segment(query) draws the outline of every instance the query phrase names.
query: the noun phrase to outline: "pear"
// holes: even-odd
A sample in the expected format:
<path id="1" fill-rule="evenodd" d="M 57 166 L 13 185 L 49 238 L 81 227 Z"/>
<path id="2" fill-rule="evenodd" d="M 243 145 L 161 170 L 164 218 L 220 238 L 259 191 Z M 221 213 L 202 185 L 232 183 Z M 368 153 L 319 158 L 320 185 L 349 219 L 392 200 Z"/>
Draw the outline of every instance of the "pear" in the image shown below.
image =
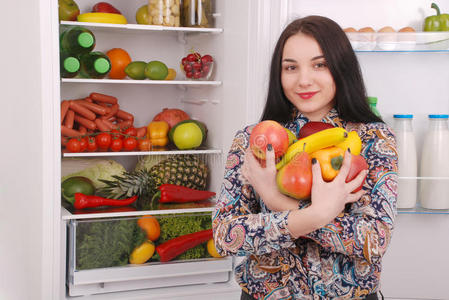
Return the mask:
<path id="1" fill-rule="evenodd" d="M 312 170 L 311 159 L 308 153 L 304 151 L 297 154 L 284 166 L 278 171 L 276 178 L 277 185 L 281 193 L 287 195 L 296 199 L 303 200 L 309 198 L 311 194 L 312 182 Z"/>

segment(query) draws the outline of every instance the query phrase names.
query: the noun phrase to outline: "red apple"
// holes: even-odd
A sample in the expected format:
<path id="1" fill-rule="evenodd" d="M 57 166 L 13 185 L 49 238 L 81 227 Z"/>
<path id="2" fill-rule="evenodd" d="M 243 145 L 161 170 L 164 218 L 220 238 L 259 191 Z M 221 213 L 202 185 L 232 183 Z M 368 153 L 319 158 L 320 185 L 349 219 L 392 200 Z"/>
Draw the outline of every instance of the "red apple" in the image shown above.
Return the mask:
<path id="1" fill-rule="evenodd" d="M 312 121 L 311 121 L 307 123 L 300 129 L 298 136 L 298 140 L 306 137 L 312 134 L 320 131 L 325 129 L 334 128 L 334 126 L 328 123 Z"/>
<path id="2" fill-rule="evenodd" d="M 282 167 L 277 174 L 276 179 L 277 185 L 280 192 L 296 199 L 303 200 L 309 198 L 311 194 L 312 184 L 312 171 L 311 158 L 307 152 L 300 152 L 294 156 L 292 160 Z"/>
<path id="3" fill-rule="evenodd" d="M 289 145 L 289 138 L 287 133 L 285 129 L 282 125 L 275 121 L 271 120 L 266 120 L 257 124 L 253 129 L 250 136 L 250 147 L 253 153 L 256 157 L 260 159 L 265 160 L 266 156 L 266 148 L 268 144 L 271 144 L 275 153 L 275 159 L 277 160 L 286 153 L 287 149 Z"/>
<path id="4" fill-rule="evenodd" d="M 92 12 L 113 13 L 117 14 L 121 14 L 121 12 L 113 6 L 110 4 L 106 2 L 99 2 L 95 4 L 92 9 Z"/>
<path id="5" fill-rule="evenodd" d="M 364 170 L 368 169 L 368 165 L 364 157 L 360 155 L 352 155 L 350 169 L 345 181 L 346 182 L 348 182 L 352 180 L 363 170 Z M 360 186 L 353 191 L 352 192 L 354 193 L 358 191 L 362 188 L 364 180 Z M 366 175 L 365 178 L 366 180 Z"/>

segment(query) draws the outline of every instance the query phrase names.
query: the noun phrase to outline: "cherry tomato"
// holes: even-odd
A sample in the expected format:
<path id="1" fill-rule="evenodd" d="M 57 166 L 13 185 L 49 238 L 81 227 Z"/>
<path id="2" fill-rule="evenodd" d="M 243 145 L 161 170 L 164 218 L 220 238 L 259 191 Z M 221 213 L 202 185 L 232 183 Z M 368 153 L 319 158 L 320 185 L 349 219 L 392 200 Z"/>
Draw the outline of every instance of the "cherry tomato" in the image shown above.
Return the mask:
<path id="1" fill-rule="evenodd" d="M 124 131 L 123 133 L 127 135 L 133 136 L 137 136 L 137 129 L 134 127 L 132 126 L 130 127 L 125 130 Z"/>
<path id="2" fill-rule="evenodd" d="M 123 140 L 119 138 L 115 138 L 117 139 L 112 139 L 111 143 L 109 147 L 112 151 L 117 152 L 122 150 L 123 144 Z"/>
<path id="3" fill-rule="evenodd" d="M 121 139 L 123 138 L 123 134 L 121 133 L 122 132 L 116 129 L 112 129 L 114 130 L 111 130 L 111 135 L 112 139 L 117 139 L 117 138 Z"/>
<path id="4" fill-rule="evenodd" d="M 128 151 L 132 151 L 133 150 L 137 147 L 138 143 L 136 139 L 133 137 L 127 137 L 129 138 L 125 138 L 123 142 L 123 148 Z"/>
<path id="5" fill-rule="evenodd" d="M 201 59 L 201 62 L 204 64 L 212 62 L 213 60 L 212 56 L 208 55 L 204 55 Z"/>
<path id="6" fill-rule="evenodd" d="M 89 152 L 93 152 L 97 151 L 97 146 L 95 137 L 90 137 L 89 136 L 87 145 L 87 149 Z"/>
<path id="7" fill-rule="evenodd" d="M 80 152 L 81 148 L 79 139 L 73 138 L 69 140 L 66 146 L 66 149 L 70 152 L 75 153 Z"/>
<path id="8" fill-rule="evenodd" d="M 112 139 L 110 134 L 104 132 L 99 134 L 96 137 L 96 143 L 98 147 L 99 147 L 101 151 L 107 151 L 111 143 Z"/>
<path id="9" fill-rule="evenodd" d="M 138 144 L 139 150 L 142 151 L 150 151 L 151 147 L 151 143 L 150 139 L 145 138 L 143 139 L 139 139 Z"/>
<path id="10" fill-rule="evenodd" d="M 88 142 L 88 138 L 86 137 L 84 137 L 79 140 L 80 142 L 80 152 L 83 152 L 87 150 Z"/>

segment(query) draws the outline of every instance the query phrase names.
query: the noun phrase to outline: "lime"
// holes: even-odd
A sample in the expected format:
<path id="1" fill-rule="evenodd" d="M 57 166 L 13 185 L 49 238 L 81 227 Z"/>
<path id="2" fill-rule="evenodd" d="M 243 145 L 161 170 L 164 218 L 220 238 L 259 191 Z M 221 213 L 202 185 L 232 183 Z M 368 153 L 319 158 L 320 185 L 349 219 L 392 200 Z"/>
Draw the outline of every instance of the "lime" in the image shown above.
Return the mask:
<path id="1" fill-rule="evenodd" d="M 173 141 L 176 147 L 181 150 L 192 149 L 196 148 L 200 146 L 203 140 L 203 133 L 200 127 L 194 122 L 187 122 L 176 126 L 173 132 Z"/>
<path id="2" fill-rule="evenodd" d="M 137 10 L 136 15 L 136 20 L 137 24 L 142 24 L 146 25 L 150 24 L 150 22 L 149 17 L 150 17 L 148 9 L 148 5 L 143 5 Z"/>
<path id="3" fill-rule="evenodd" d="M 153 80 L 163 80 L 167 77 L 168 73 L 168 69 L 166 65 L 162 62 L 158 61 L 151 61 L 146 65 L 145 70 L 145 76 Z"/>
<path id="4" fill-rule="evenodd" d="M 135 61 L 128 64 L 124 71 L 129 77 L 133 79 L 142 80 L 146 78 L 145 73 L 146 62 L 140 61 Z"/>

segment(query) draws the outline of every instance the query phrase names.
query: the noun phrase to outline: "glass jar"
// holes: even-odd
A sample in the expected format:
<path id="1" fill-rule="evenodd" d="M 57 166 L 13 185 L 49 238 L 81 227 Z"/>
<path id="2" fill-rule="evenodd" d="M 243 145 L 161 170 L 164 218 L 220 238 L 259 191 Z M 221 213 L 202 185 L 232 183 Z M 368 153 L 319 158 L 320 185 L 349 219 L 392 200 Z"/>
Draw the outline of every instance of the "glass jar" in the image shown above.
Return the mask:
<path id="1" fill-rule="evenodd" d="M 149 22 L 148 24 L 153 25 L 158 25 L 176 27 L 180 26 L 180 14 L 181 9 L 180 0 L 149 0 L 148 4 Z"/>
<path id="2" fill-rule="evenodd" d="M 212 16 L 212 0 L 183 0 L 182 11 L 182 25 L 186 27 L 199 27 L 206 28 L 213 27 Z"/>

